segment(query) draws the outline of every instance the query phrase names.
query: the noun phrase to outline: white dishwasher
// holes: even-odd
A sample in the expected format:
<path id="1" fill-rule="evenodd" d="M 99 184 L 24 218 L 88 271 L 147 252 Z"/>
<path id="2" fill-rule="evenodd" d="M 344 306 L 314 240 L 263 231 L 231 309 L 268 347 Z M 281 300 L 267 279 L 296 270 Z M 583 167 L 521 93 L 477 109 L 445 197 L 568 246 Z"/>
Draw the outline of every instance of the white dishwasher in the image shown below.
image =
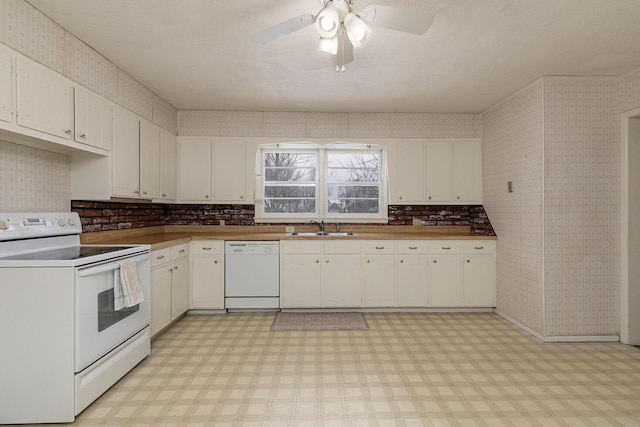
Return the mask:
<path id="1" fill-rule="evenodd" d="M 236 310 L 256 310 L 279 309 L 279 241 L 225 241 L 225 308 L 231 311 Z"/>

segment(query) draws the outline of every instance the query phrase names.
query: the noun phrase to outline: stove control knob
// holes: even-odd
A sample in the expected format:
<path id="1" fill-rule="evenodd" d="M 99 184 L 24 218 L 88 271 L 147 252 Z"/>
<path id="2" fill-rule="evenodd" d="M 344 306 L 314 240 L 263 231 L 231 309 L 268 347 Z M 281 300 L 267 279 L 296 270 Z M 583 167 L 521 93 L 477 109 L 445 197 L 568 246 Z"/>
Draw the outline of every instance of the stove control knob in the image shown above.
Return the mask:
<path id="1" fill-rule="evenodd" d="M 0 221 L 0 230 L 6 230 L 8 229 L 8 225 L 7 225 L 6 221 Z"/>
<path id="2" fill-rule="evenodd" d="M 69 218 L 67 222 L 69 226 L 73 226 L 72 227 L 76 225 L 76 223 L 74 219 L 73 218 Z"/>
<path id="3" fill-rule="evenodd" d="M 58 222 L 57 220 L 59 226 L 64 227 L 66 224 L 64 220 L 65 219 L 60 218 L 59 220 L 58 218 Z"/>

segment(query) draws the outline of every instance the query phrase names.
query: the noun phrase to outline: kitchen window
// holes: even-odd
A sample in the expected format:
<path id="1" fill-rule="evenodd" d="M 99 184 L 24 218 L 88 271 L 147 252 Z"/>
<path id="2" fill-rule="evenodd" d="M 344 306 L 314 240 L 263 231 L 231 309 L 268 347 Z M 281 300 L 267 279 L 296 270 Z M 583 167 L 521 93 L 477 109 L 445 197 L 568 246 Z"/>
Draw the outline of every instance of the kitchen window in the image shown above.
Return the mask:
<path id="1" fill-rule="evenodd" d="M 280 144 L 264 146 L 259 150 L 258 180 L 256 186 L 256 222 L 304 222 L 318 219 L 355 222 L 387 222 L 386 171 L 386 156 L 383 148 L 364 144 L 335 143 L 320 147 L 309 144 L 299 144 Z"/>

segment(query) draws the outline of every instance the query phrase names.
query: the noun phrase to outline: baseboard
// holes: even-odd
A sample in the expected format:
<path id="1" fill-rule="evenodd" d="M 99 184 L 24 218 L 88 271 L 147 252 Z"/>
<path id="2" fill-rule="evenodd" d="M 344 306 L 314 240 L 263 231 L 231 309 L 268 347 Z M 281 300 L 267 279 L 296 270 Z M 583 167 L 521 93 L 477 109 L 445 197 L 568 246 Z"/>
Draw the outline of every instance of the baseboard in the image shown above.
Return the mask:
<path id="1" fill-rule="evenodd" d="M 545 336 L 507 315 L 501 312 L 497 309 L 494 309 L 493 312 L 521 329 L 532 335 L 541 341 L 550 343 L 571 342 L 617 342 L 621 340 L 618 335 L 600 335 L 578 336 Z"/>

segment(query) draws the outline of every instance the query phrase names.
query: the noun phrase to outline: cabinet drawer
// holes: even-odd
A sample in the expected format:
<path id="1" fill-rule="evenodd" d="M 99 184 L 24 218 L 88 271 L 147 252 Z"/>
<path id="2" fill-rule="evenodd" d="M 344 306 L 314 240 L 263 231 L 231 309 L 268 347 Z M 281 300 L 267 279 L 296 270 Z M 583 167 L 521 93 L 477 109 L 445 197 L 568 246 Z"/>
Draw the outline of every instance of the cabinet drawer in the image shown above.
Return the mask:
<path id="1" fill-rule="evenodd" d="M 204 240 L 202 241 L 192 241 L 191 244 L 190 253 L 193 255 L 202 255 L 221 254 L 223 250 L 223 242 L 215 240 L 213 241 Z"/>
<path id="2" fill-rule="evenodd" d="M 186 243 L 177 245 L 171 247 L 171 259 L 174 260 L 179 259 L 185 257 L 189 255 L 189 243 Z"/>
<path id="3" fill-rule="evenodd" d="M 397 254 L 427 254 L 429 246 L 428 245 L 428 241 L 396 241 Z"/>
<path id="4" fill-rule="evenodd" d="M 393 241 L 389 240 L 384 240 L 380 241 L 362 241 L 362 249 L 363 253 L 368 254 L 393 254 L 395 251 L 395 245 Z"/>
<path id="5" fill-rule="evenodd" d="M 477 240 L 479 241 L 469 241 L 463 242 L 463 254 L 491 254 L 495 253 L 495 241 L 483 241 Z"/>
<path id="6" fill-rule="evenodd" d="M 432 254 L 460 254 L 461 250 L 461 245 L 459 241 L 449 241 L 446 240 L 442 241 L 433 241 L 429 242 L 429 252 Z"/>
<path id="7" fill-rule="evenodd" d="M 362 245 L 360 241 L 324 241 L 324 252 L 334 254 L 338 253 L 341 254 L 360 254 L 362 250 Z"/>
<path id="8" fill-rule="evenodd" d="M 281 253 L 290 254 L 318 254 L 322 253 L 322 241 L 308 241 L 310 240 L 293 241 L 285 240 L 280 242 L 280 247 Z"/>
<path id="9" fill-rule="evenodd" d="M 153 250 L 151 253 L 150 266 L 152 267 L 171 261 L 171 247 L 161 249 Z"/>

